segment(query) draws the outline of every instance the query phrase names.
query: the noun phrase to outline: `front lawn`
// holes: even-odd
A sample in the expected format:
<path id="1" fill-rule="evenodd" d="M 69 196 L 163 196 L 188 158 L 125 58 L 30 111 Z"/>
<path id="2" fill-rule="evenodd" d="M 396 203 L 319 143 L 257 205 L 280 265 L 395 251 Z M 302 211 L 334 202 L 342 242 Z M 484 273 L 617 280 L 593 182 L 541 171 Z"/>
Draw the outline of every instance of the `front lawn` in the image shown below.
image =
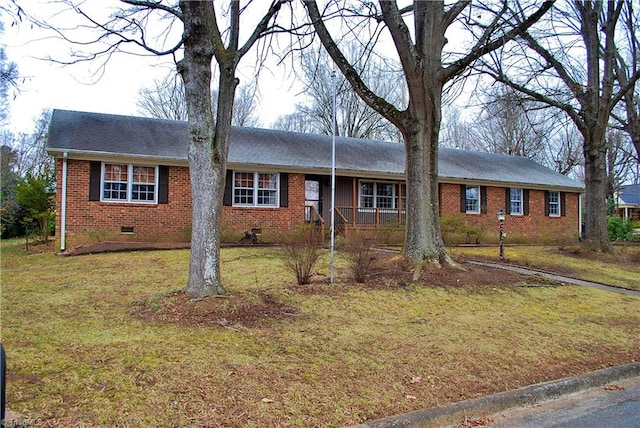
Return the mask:
<path id="1" fill-rule="evenodd" d="M 228 296 L 192 301 L 179 292 L 186 282 L 189 250 L 113 253 L 61 258 L 50 253 L 23 255 L 16 241 L 2 242 L 2 340 L 8 356 L 8 408 L 38 422 L 38 426 L 83 427 L 110 426 L 142 427 L 157 426 L 251 427 L 276 426 L 339 426 L 443 404 L 638 360 L 640 356 L 640 298 L 573 286 L 561 286 L 479 266 L 465 265 L 467 272 L 444 268 L 425 271 L 419 283 L 410 282 L 411 275 L 403 275 L 397 256 L 381 254 L 367 284 L 355 284 L 347 279 L 346 266 L 338 253 L 337 284 L 327 285 L 328 255 L 324 254 L 312 285 L 300 287 L 282 267 L 278 248 L 238 248 L 221 250 Z"/>

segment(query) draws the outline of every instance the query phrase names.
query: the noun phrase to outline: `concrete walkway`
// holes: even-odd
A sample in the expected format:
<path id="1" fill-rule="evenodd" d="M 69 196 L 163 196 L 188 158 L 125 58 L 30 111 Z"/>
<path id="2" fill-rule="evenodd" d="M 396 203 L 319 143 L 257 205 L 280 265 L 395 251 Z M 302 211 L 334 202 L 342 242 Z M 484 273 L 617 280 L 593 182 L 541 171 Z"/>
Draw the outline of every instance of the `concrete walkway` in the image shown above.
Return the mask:
<path id="1" fill-rule="evenodd" d="M 578 279 L 563 276 L 556 274 L 544 272 L 512 265 L 497 263 L 473 261 L 468 261 L 468 263 L 478 265 L 494 268 L 507 270 L 525 275 L 536 275 L 543 278 L 558 282 L 589 287 L 596 288 L 602 290 L 640 297 L 640 291 L 631 290 L 619 287 Z"/>

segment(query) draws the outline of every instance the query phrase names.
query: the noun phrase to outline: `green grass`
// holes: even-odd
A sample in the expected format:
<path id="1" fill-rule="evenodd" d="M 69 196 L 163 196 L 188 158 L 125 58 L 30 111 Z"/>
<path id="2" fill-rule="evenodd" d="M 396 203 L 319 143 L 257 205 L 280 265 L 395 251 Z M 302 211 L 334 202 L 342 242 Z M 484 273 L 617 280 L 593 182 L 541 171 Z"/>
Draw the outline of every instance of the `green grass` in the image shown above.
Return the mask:
<path id="1" fill-rule="evenodd" d="M 569 247 L 547 246 L 505 246 L 505 257 L 508 262 L 568 275 L 575 278 L 598 282 L 640 291 L 640 245 L 632 246 L 615 246 L 616 253 L 612 255 L 606 254 L 598 254 L 583 250 L 578 245 Z M 450 250 L 454 256 L 467 256 L 497 259 L 498 252 L 497 247 L 457 247 Z"/>
<path id="2" fill-rule="evenodd" d="M 133 314 L 138 307 L 161 310 L 171 294 L 185 285 L 189 254 L 187 250 L 101 254 L 64 258 L 49 253 L 26 255 L 17 248 L 17 241 L 8 241 L 1 245 L 2 300 L 1 305 L 2 340 L 9 359 L 8 408 L 49 426 L 112 426 L 135 427 L 162 426 L 342 426 L 411 410 L 438 405 L 636 360 L 640 357 L 639 298 L 573 286 L 549 287 L 491 286 L 433 287 L 428 283 L 389 288 L 352 284 L 347 280 L 346 265 L 338 253 L 337 285 L 324 284 L 328 270 L 328 255 L 323 254 L 314 285 L 301 288 L 282 267 L 278 250 L 249 248 L 222 249 L 223 274 L 228 292 L 237 297 L 266 293 L 296 310 L 296 315 L 267 320 L 252 327 L 193 326 L 144 320 Z"/>

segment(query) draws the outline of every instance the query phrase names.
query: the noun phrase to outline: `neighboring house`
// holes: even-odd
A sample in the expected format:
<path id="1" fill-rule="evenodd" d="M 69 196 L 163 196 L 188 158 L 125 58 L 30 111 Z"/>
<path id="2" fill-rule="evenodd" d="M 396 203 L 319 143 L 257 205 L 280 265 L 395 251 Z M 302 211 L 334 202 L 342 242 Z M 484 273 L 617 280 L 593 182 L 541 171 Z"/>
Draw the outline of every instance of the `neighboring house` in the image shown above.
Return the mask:
<path id="1" fill-rule="evenodd" d="M 46 151 L 57 158 L 57 197 L 56 236 L 61 249 L 98 240 L 162 241 L 190 241 L 192 213 L 187 154 L 188 139 L 186 122 L 60 110 L 53 110 Z M 235 127 L 232 131 L 223 215 L 223 239 L 236 240 L 245 231 L 258 228 L 264 236 L 272 238 L 305 222 L 329 223 L 332 136 L 306 134 L 273 130 Z M 440 215 L 485 231 L 493 241 L 498 233 L 497 210 L 504 209 L 508 214 L 504 229 L 509 238 L 543 242 L 576 241 L 579 234 L 581 184 L 523 157 L 447 149 L 439 149 Z M 336 231 L 343 233 L 359 228 L 401 228 L 406 220 L 405 158 L 403 144 L 338 137 L 336 141 Z"/>
<path id="2" fill-rule="evenodd" d="M 625 220 L 640 220 L 640 184 L 633 184 L 631 185 L 626 185 L 620 186 L 616 196 L 616 208 L 617 214 Z"/>

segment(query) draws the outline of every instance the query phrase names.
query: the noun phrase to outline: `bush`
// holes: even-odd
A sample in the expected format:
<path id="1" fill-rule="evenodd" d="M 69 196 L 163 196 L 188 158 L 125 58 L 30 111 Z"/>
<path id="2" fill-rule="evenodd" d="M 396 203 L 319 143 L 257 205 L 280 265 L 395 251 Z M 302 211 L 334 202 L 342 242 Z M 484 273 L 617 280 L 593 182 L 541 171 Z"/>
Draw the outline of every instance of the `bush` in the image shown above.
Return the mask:
<path id="1" fill-rule="evenodd" d="M 53 196 L 54 176 L 51 172 L 46 172 L 39 175 L 35 175 L 28 172 L 23 179 L 20 180 L 16 188 L 16 193 L 15 198 L 18 205 L 24 209 L 27 214 L 22 221 L 25 227 L 37 232 L 42 242 L 47 244 L 51 229 L 51 224 L 55 221 L 54 201 Z"/>
<path id="2" fill-rule="evenodd" d="M 302 226 L 293 231 L 283 235 L 281 239 L 283 246 L 284 259 L 283 264 L 286 269 L 295 275 L 298 285 L 308 284 L 312 275 L 312 271 L 319 258 L 320 253 L 319 249 L 320 247 L 317 233 L 312 227 Z"/>
<path id="3" fill-rule="evenodd" d="M 634 241 L 639 239 L 633 233 L 635 226 L 633 221 L 629 220 L 626 221 L 621 218 L 617 216 L 609 216 L 607 219 L 607 226 L 609 238 L 613 241 L 618 240 Z"/>
<path id="4" fill-rule="evenodd" d="M 370 236 L 362 232 L 352 232 L 344 241 L 344 248 L 350 269 L 355 281 L 359 283 L 365 282 L 367 274 L 370 269 L 372 264 L 375 259 L 374 250 Z"/>
<path id="5" fill-rule="evenodd" d="M 471 243 L 479 244 L 481 240 L 485 237 L 486 233 L 485 231 L 472 225 L 467 224 L 464 219 L 456 215 L 447 215 L 445 214 L 440 217 L 441 229 L 445 242 L 449 244 L 460 243 L 472 244 Z"/>

